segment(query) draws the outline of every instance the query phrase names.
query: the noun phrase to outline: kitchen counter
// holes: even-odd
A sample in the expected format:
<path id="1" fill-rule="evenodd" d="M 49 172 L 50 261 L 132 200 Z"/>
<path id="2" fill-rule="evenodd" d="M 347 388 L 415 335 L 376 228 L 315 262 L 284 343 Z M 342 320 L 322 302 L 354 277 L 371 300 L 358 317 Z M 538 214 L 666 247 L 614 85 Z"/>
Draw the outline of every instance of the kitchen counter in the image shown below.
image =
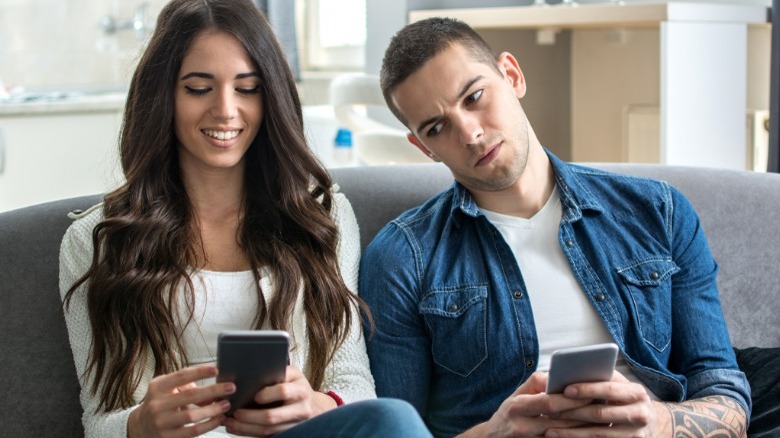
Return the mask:
<path id="1" fill-rule="evenodd" d="M 113 91 L 102 93 L 75 93 L 56 95 L 58 94 L 42 94 L 38 96 L 32 95 L 28 97 L 5 99 L 0 99 L 0 117 L 38 115 L 61 113 L 84 113 L 114 111 L 123 111 L 127 94 L 123 91 Z"/>

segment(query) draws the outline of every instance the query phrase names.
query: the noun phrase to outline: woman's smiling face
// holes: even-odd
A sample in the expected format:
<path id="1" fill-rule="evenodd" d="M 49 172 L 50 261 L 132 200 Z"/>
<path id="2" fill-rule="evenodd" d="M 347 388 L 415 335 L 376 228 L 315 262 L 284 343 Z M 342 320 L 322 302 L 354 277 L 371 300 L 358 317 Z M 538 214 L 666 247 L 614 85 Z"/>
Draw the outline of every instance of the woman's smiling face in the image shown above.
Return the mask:
<path id="1" fill-rule="evenodd" d="M 244 46 L 233 35 L 218 31 L 205 31 L 196 37 L 185 55 L 177 78 L 174 96 L 175 109 L 174 116 L 174 127 L 179 146 L 180 163 L 184 171 L 243 170 L 243 166 L 238 166 L 258 132 L 262 121 L 263 109 L 259 75 Z"/>

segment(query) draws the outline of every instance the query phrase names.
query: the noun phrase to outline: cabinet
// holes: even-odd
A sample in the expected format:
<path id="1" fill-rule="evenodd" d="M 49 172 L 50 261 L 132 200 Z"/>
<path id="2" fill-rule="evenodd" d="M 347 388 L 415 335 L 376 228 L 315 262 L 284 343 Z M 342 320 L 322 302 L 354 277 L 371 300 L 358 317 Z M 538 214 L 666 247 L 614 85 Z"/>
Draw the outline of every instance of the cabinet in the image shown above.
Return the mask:
<path id="1" fill-rule="evenodd" d="M 747 143 L 746 119 L 749 109 L 768 108 L 769 66 L 769 39 L 768 8 L 763 6 L 668 2 L 664 3 L 625 3 L 539 6 L 409 11 L 410 22 L 434 16 L 449 16 L 463 20 L 479 31 L 497 52 L 508 50 L 517 57 L 528 83 L 528 92 L 522 103 L 542 143 L 563 158 L 576 161 L 630 161 L 634 159 L 672 164 L 745 169 L 751 157 Z M 648 128 L 654 119 L 657 126 Z"/>
<path id="2" fill-rule="evenodd" d="M 80 110 L 0 113 L 0 212 L 38 203 L 74 196 L 100 193 L 116 186 L 121 179 L 121 169 L 118 157 L 117 140 L 121 123 L 121 109 L 117 107 L 86 111 Z"/>

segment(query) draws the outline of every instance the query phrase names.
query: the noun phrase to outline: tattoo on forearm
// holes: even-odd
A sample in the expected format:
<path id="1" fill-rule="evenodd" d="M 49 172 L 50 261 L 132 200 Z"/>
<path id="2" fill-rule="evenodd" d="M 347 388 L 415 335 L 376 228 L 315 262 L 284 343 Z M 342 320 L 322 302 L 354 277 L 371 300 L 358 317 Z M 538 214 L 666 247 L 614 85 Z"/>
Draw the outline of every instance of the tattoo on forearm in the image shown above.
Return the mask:
<path id="1" fill-rule="evenodd" d="M 741 405 L 729 397 L 723 396 L 712 396 L 696 400 L 692 402 L 678 404 L 666 403 L 671 415 L 673 436 L 677 438 L 695 438 L 699 437 L 718 438 L 736 438 L 745 436 L 745 415 Z"/>

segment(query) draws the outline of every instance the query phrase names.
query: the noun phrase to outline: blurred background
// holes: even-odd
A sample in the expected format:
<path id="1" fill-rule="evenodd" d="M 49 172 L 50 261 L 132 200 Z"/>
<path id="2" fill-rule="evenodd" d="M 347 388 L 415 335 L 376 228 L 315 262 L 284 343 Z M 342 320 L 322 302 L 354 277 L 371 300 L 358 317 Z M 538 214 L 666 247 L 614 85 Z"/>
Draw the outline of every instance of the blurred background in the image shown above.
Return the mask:
<path id="1" fill-rule="evenodd" d="M 439 13 L 463 19 L 477 28 L 497 52 L 508 50 L 518 58 L 530 88 L 522 103 L 543 144 L 563 159 L 578 161 L 628 161 L 710 166 L 766 171 L 768 154 L 772 29 L 769 18 L 771 0 L 718 0 L 683 2 L 578 0 L 572 5 L 569 1 L 461 0 L 255 0 L 267 14 L 285 48 L 299 85 L 310 146 L 328 167 L 418 161 L 425 158 L 405 144 L 403 127 L 382 106 L 375 83 L 384 50 L 392 34 L 409 22 Z M 0 211 L 64 197 L 107 191 L 121 181 L 115 148 L 129 79 L 165 0 L 0 0 Z"/>

